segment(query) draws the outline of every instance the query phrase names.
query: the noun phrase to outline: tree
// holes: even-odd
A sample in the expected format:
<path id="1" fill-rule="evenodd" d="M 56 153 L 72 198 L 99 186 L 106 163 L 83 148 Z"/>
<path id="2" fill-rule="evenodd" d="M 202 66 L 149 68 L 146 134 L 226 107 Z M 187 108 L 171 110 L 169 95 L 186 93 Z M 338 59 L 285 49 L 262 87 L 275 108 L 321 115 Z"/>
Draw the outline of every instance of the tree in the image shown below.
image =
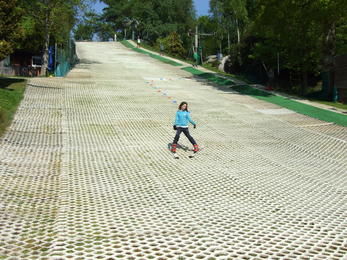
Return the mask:
<path id="1" fill-rule="evenodd" d="M 105 22 L 101 20 L 97 24 L 96 30 L 96 34 L 97 36 L 100 41 L 107 41 L 114 38 L 114 32 L 115 32 L 112 25 L 109 23 Z"/>
<path id="2" fill-rule="evenodd" d="M 309 72 L 317 72 L 320 57 L 319 42 L 320 35 L 319 24 L 315 18 L 316 14 L 315 1 L 311 0 L 302 1 L 300 0 L 284 0 L 280 2 L 273 0 L 261 0 L 259 3 L 259 13 L 255 21 L 254 33 L 263 39 L 255 46 L 254 55 L 266 62 L 274 69 L 278 54 L 283 61 L 282 66 L 290 70 L 298 72 L 302 74 L 301 87 L 301 95 L 305 94 L 307 89 Z"/>
<path id="3" fill-rule="evenodd" d="M 74 30 L 74 36 L 75 40 L 80 41 L 92 41 L 95 31 L 94 27 L 89 25 L 85 23 L 79 23 Z"/>
<path id="4" fill-rule="evenodd" d="M 83 20 L 78 23 L 76 27 L 73 31 L 74 31 L 74 36 L 75 40 L 83 40 L 92 41 L 94 35 L 97 31 L 98 24 L 99 22 L 100 16 L 93 12 L 86 12 L 83 18 Z"/>
<path id="5" fill-rule="evenodd" d="M 347 18 L 345 19 L 344 19 L 339 23 L 336 26 L 336 55 L 342 55 L 347 53 Z"/>
<path id="6" fill-rule="evenodd" d="M 230 52 L 231 41 L 230 39 L 231 35 L 235 35 L 237 40 L 237 44 L 241 44 L 241 36 L 243 31 L 246 26 L 248 19 L 248 15 L 246 6 L 247 2 L 244 0 L 210 0 L 210 9 L 213 16 L 218 22 L 222 34 L 227 34 L 228 42 L 228 48 Z"/>
<path id="7" fill-rule="evenodd" d="M 22 0 L 22 6 L 26 13 L 23 22 L 28 30 L 26 32 L 26 37 L 23 45 L 27 46 L 28 39 L 32 38 L 39 42 L 42 49 L 43 62 L 42 71 L 45 72 L 48 64 L 48 48 L 51 42 L 66 44 L 67 40 L 69 39 L 71 30 L 77 19 L 78 6 L 79 8 L 87 1 L 81 0 Z"/>
<path id="8" fill-rule="evenodd" d="M 181 37 L 184 42 L 189 38 L 185 36 L 189 28 L 193 28 L 195 15 L 192 0 L 128 0 L 103 0 L 109 6 L 104 10 L 103 17 L 106 21 L 113 25 L 115 30 L 125 32 L 133 29 L 129 23 L 125 22 L 127 19 L 139 21 L 137 28 L 135 29 L 137 35 L 141 35 L 142 38 L 152 43 L 155 43 L 157 38 L 169 36 L 168 35 L 172 32 L 176 31 Z"/>
<path id="9" fill-rule="evenodd" d="M 317 73 L 320 71 L 333 71 L 334 65 L 334 57 L 336 54 L 336 26 L 344 20 L 346 11 L 345 0 L 283 0 L 279 2 L 275 0 L 260 0 L 257 8 L 259 11 L 256 17 L 253 30 L 254 34 L 263 39 L 256 46 L 254 50 L 254 55 L 274 66 L 275 56 L 279 53 L 283 62 L 282 66 L 302 74 L 301 94 L 304 95 L 308 84 L 307 77 L 309 72 Z M 332 93 L 333 80 L 330 87 Z"/>
<path id="10" fill-rule="evenodd" d="M 216 20 L 209 16 L 200 16 L 197 21 L 197 23 L 199 26 L 199 31 L 202 33 L 214 33 L 218 32 L 219 27 L 216 21 Z M 201 41 L 204 47 L 204 53 L 211 54 L 216 54 L 220 48 L 220 42 L 216 41 L 216 36 L 210 37 L 212 36 L 209 36 L 205 37 L 200 37 L 200 41 Z M 220 36 L 217 33 L 217 37 Z"/>
<path id="11" fill-rule="evenodd" d="M 161 44 L 160 43 L 164 45 L 165 49 L 169 53 L 176 56 L 184 57 L 186 53 L 186 51 L 183 46 L 182 41 L 178 33 L 176 32 L 172 32 L 171 34 L 164 38 L 158 38 L 157 41 L 156 45 L 158 46 Z"/>
<path id="12" fill-rule="evenodd" d="M 23 29 L 18 22 L 21 18 L 23 13 L 21 9 L 18 6 L 17 0 L 9 0 L 7 1 L 0 1 L 0 60 L 4 59 L 7 55 L 11 54 L 16 46 L 16 42 L 22 37 L 23 33 Z"/>
<path id="13" fill-rule="evenodd" d="M 315 3 L 315 6 L 317 21 L 320 21 L 322 36 L 322 63 L 323 71 L 330 74 L 330 79 L 328 89 L 328 99 L 331 100 L 333 95 L 334 81 L 334 70 L 335 66 L 334 59 L 337 53 L 336 44 L 336 32 L 337 26 L 343 24 L 346 20 L 346 15 L 347 9 L 345 0 L 320 0 Z M 343 37 L 343 33 L 341 36 Z"/>

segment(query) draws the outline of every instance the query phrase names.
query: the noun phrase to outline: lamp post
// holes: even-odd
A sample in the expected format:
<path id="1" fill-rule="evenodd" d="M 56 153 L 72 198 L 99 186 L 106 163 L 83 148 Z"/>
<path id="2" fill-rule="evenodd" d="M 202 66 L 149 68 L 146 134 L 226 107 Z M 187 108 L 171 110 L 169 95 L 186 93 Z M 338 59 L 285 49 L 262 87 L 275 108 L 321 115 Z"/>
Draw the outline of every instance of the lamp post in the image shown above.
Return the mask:
<path id="1" fill-rule="evenodd" d="M 216 34 L 214 33 L 199 33 L 198 24 L 195 29 L 195 35 L 194 33 L 195 43 L 194 50 L 193 54 L 195 51 L 198 55 L 195 56 L 199 58 L 195 58 L 197 59 L 201 59 L 201 60 L 197 61 L 197 63 L 202 63 L 202 46 L 201 45 L 199 42 L 200 40 L 200 36 L 213 36 Z M 190 30 L 188 33 L 189 36 L 193 36 L 193 34 Z M 201 57 L 198 57 L 199 56 Z"/>

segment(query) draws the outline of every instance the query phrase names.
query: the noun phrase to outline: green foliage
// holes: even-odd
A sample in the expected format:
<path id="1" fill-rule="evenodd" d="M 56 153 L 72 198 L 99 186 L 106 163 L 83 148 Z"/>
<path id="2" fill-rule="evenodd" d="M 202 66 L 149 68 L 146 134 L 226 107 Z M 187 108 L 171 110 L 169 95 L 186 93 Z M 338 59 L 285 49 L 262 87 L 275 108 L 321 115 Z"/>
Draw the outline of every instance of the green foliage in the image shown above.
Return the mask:
<path id="1" fill-rule="evenodd" d="M 112 40 L 114 37 L 114 30 L 111 24 L 106 22 L 99 22 L 97 25 L 96 29 L 96 33 L 99 40 L 103 41 L 107 41 L 111 38 Z"/>
<path id="2" fill-rule="evenodd" d="M 218 24 L 217 36 L 222 41 L 228 33 L 232 37 L 232 41 L 240 43 L 241 37 L 243 33 L 246 29 L 248 24 L 248 12 L 247 7 L 252 7 L 250 1 L 242 0 L 211 0 L 210 3 L 211 12 L 213 15 L 213 17 Z"/>
<path id="3" fill-rule="evenodd" d="M 63 1 L 63 3 L 59 2 L 59 7 L 54 9 L 52 12 L 52 28 L 51 34 L 54 41 L 59 44 L 65 43 L 70 37 L 70 34 L 71 30 L 76 22 L 76 8 L 79 4 L 79 2 L 77 1 L 67 1 Z"/>
<path id="4" fill-rule="evenodd" d="M 6 1 L 0 1 L 0 56 L 0 60 L 4 59 L 8 55 L 14 51 L 12 50 L 16 47 L 16 42 L 21 38 L 23 34 L 23 30 L 18 22 L 22 15 L 22 10 L 18 6 L 17 0 L 10 0 Z"/>
<path id="5" fill-rule="evenodd" d="M 252 57 L 263 61 L 270 67 L 276 67 L 278 53 L 281 60 L 281 67 L 302 74 L 302 85 L 301 94 L 305 93 L 305 89 L 307 85 L 307 73 L 313 73 L 317 74 L 322 71 L 327 71 L 333 68 L 333 57 L 337 54 L 336 43 L 336 38 L 338 38 L 338 49 L 341 54 L 345 48 L 345 38 L 343 22 L 347 10 L 343 0 L 319 0 L 315 1 L 287 0 L 278 1 L 274 0 L 260 0 L 257 7 L 258 11 L 255 17 L 253 27 L 253 35 L 258 36 L 258 42 L 254 45 Z"/>
<path id="6" fill-rule="evenodd" d="M 336 32 L 336 54 L 339 55 L 343 55 L 347 54 L 347 19 L 344 21 L 340 23 L 342 24 L 337 25 Z"/>
<path id="7" fill-rule="evenodd" d="M 202 16 L 198 18 L 197 22 L 199 26 L 199 31 L 202 33 L 213 33 L 218 32 L 218 28 L 219 26 L 217 22 L 213 17 L 207 16 Z M 219 43 L 214 36 L 200 36 L 200 41 L 203 46 L 203 52 L 208 55 L 215 54 L 219 51 L 220 46 Z"/>
<path id="8" fill-rule="evenodd" d="M 179 34 L 184 42 L 188 41 L 186 34 L 193 25 L 195 15 L 192 0 L 120 0 L 103 0 L 109 6 L 104 11 L 103 18 L 112 25 L 115 31 L 123 32 L 122 33 L 124 37 L 125 30 L 127 30 L 128 39 L 131 31 L 135 31 L 136 35 L 154 44 L 157 38 L 164 38 L 172 32 L 175 31 Z"/>
<path id="9" fill-rule="evenodd" d="M 21 6 L 25 12 L 24 19 L 22 20 L 22 24 L 25 29 L 25 35 L 22 47 L 31 49 L 33 46 L 30 45 L 31 39 L 35 39 L 35 45 L 43 47 L 48 35 L 49 37 L 49 41 L 61 44 L 66 42 L 70 35 L 71 30 L 76 21 L 77 11 L 77 7 L 81 4 L 81 0 L 70 0 L 66 1 L 62 0 L 34 0 L 30 1 L 26 0 L 21 2 Z"/>
<path id="10" fill-rule="evenodd" d="M 277 53 L 287 61 L 282 65 L 286 68 L 297 71 L 310 71 L 315 69 L 319 63 L 320 59 L 319 52 L 319 28 L 316 24 L 316 20 L 312 19 L 315 15 L 315 10 L 313 2 L 304 3 L 298 0 L 284 0 L 280 2 L 273 0 L 266 0 L 264 5 L 261 5 L 260 9 L 263 10 L 259 15 L 256 21 L 255 32 L 266 40 L 257 44 L 254 49 L 255 55 L 268 63 L 271 67 L 275 66 Z M 291 10 L 289 13 L 285 10 Z"/>
<path id="11" fill-rule="evenodd" d="M 57 44 L 60 46 L 64 46 L 67 44 L 70 37 L 70 33 L 77 20 L 78 12 L 89 0 L 20 0 L 20 6 L 24 12 L 24 17 L 20 22 L 25 29 L 25 33 L 20 44 L 19 48 L 36 52 L 40 51 L 43 55 L 43 66 L 42 70 L 45 72 L 48 62 L 48 48 L 50 45 Z"/>
<path id="12" fill-rule="evenodd" d="M 95 34 L 98 39 L 99 40 L 104 41 L 108 41 L 111 37 L 113 40 L 115 31 L 113 26 L 111 24 L 104 20 L 102 16 L 93 12 L 86 12 L 84 17 L 82 21 L 78 24 L 74 30 L 74 38 L 77 40 L 86 40 L 91 41 L 92 39 Z"/>
<path id="13" fill-rule="evenodd" d="M 94 27 L 84 23 L 79 23 L 81 24 L 78 24 L 74 31 L 74 36 L 75 40 L 80 41 L 92 41 L 95 30 Z"/>
<path id="14" fill-rule="evenodd" d="M 186 53 L 186 51 L 183 46 L 182 41 L 180 38 L 179 34 L 176 32 L 172 32 L 171 34 L 164 38 L 158 38 L 157 40 L 156 47 L 159 49 L 160 44 L 163 44 L 166 52 L 167 52 L 172 55 L 181 57 L 185 57 Z"/>
<path id="15" fill-rule="evenodd" d="M 83 19 L 76 27 L 73 31 L 75 40 L 79 40 L 77 41 L 84 40 L 91 41 L 93 38 L 94 33 L 96 33 L 97 29 L 98 19 L 99 21 L 99 16 L 93 12 L 86 12 L 84 17 Z"/>
<path id="16" fill-rule="evenodd" d="M 333 56 L 347 54 L 347 21 L 346 16 L 347 8 L 345 0 L 284 0 L 280 1 L 274 0 L 211 0 L 210 5 L 212 17 L 199 19 L 199 23 L 211 27 L 216 22 L 217 41 L 220 45 L 221 50 L 225 52 L 227 44 L 227 36 L 230 36 L 229 48 L 231 57 L 229 63 L 234 69 L 242 71 L 244 66 L 248 66 L 252 64 L 264 64 L 267 69 L 276 69 L 279 55 L 281 69 L 289 71 L 291 75 L 301 78 L 301 92 L 304 93 L 307 85 L 307 74 L 316 75 L 323 71 L 330 71 L 333 67 Z M 208 52 L 215 51 L 216 46 L 206 41 Z"/>
<path id="17" fill-rule="evenodd" d="M 6 128 L 10 123 L 20 102 L 23 97 L 24 92 L 26 83 L 25 80 L 18 78 L 4 78 L 0 77 L 0 136 L 2 135 Z"/>
<path id="18" fill-rule="evenodd" d="M 153 58 L 161 61 L 168 64 L 175 66 L 182 66 L 182 64 L 174 61 L 170 59 L 168 59 L 162 56 L 149 52 L 148 52 L 144 49 L 143 48 L 139 48 L 135 47 L 126 40 L 121 41 L 121 43 L 125 46 L 132 49 L 137 52 L 148 55 Z"/>

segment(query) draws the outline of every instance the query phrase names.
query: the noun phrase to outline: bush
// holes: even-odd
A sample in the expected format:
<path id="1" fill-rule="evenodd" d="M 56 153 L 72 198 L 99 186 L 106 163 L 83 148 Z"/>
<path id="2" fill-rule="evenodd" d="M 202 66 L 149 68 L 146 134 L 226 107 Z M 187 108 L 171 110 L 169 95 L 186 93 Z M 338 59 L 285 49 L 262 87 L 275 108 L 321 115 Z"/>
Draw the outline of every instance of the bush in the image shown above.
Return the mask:
<path id="1" fill-rule="evenodd" d="M 165 49 L 163 50 L 166 52 L 172 55 L 182 57 L 182 58 L 185 57 L 186 53 L 186 51 L 183 46 L 182 40 L 180 38 L 179 34 L 176 32 L 172 32 L 171 34 L 164 38 L 158 38 L 155 45 L 156 48 L 160 49 L 160 44 L 163 44 Z"/>

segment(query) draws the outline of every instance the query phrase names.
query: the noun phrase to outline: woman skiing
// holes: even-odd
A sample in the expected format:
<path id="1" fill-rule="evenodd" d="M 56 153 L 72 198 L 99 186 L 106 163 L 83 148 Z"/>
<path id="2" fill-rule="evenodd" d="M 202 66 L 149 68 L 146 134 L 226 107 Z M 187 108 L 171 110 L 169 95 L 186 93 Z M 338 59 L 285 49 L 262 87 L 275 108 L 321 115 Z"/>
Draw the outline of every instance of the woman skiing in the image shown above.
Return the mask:
<path id="1" fill-rule="evenodd" d="M 193 137 L 190 135 L 188 127 L 189 121 L 196 129 L 196 123 L 192 120 L 190 116 L 190 112 L 188 110 L 188 106 L 187 102 L 182 102 L 179 106 L 178 110 L 176 113 L 175 121 L 173 127 L 175 131 L 176 129 L 176 134 L 174 138 L 174 140 L 171 147 L 171 151 L 176 154 L 177 143 L 180 137 L 180 133 L 181 135 L 182 131 L 192 144 L 194 148 L 194 153 L 198 152 L 199 148 Z"/>

